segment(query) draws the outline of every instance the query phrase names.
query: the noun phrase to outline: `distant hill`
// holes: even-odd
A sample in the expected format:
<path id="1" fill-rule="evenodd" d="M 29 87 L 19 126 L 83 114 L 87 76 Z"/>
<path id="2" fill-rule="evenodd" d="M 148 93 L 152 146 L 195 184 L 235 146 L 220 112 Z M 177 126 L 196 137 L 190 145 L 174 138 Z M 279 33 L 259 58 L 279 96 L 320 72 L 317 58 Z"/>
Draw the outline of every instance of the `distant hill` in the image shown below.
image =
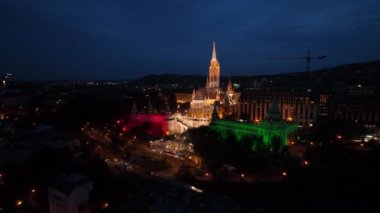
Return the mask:
<path id="1" fill-rule="evenodd" d="M 380 61 L 373 61 L 369 62 L 349 64 L 340 66 L 313 71 L 309 73 L 303 72 L 285 73 L 281 74 L 267 75 L 237 76 L 225 77 L 222 72 L 221 86 L 226 86 L 229 77 L 233 83 L 240 84 L 242 88 L 249 87 L 262 83 L 262 85 L 281 88 L 283 87 L 288 88 L 293 85 L 297 87 L 312 87 L 323 88 L 330 87 L 335 84 L 356 85 L 376 86 L 380 85 Z M 205 86 L 206 76 L 198 75 L 186 75 L 164 74 L 162 75 L 149 75 L 136 80 L 134 83 L 138 85 L 151 86 L 159 85 L 161 87 L 169 87 L 180 88 L 187 90 L 196 87 L 200 87 Z"/>
<path id="2" fill-rule="evenodd" d="M 205 86 L 206 78 L 205 76 L 197 75 L 187 75 L 167 74 L 163 74 L 161 75 L 148 75 L 136 80 L 136 81 L 130 83 L 133 83 L 140 86 L 144 86 L 153 87 L 157 85 L 158 85 L 163 88 L 167 87 L 170 88 L 176 88 L 184 90 L 188 90 L 192 89 L 195 87 Z"/>
<path id="3" fill-rule="evenodd" d="M 380 61 L 372 61 L 374 62 L 359 63 L 340 66 L 334 68 L 321 70 L 315 74 L 320 74 L 320 77 L 325 80 L 332 79 L 336 81 L 340 81 L 343 80 L 352 84 L 380 85 Z"/>
<path id="4" fill-rule="evenodd" d="M 310 75 L 305 72 L 289 73 L 266 76 L 266 77 L 275 79 L 280 78 L 286 78 L 290 80 L 302 80 L 306 78 L 310 78 L 316 81 L 321 81 L 333 83 L 334 82 L 343 82 L 347 84 L 360 84 L 375 85 L 379 84 L 380 76 L 380 61 L 370 61 L 372 62 L 359 63 L 343 65 L 331 68 L 327 68 L 315 71 L 310 72 Z"/>

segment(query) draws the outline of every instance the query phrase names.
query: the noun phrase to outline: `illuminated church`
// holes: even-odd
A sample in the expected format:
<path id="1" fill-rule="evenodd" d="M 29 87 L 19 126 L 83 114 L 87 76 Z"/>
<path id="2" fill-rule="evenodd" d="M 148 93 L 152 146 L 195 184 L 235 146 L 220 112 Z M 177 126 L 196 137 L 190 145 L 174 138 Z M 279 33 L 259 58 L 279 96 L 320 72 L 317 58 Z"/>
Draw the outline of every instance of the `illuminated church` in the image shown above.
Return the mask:
<path id="1" fill-rule="evenodd" d="M 226 117 L 232 115 L 236 112 L 236 106 L 238 98 L 238 94 L 234 92 L 233 85 L 229 79 L 228 84 L 226 90 L 223 90 L 220 86 L 220 65 L 218 59 L 217 60 L 215 41 L 213 44 L 212 57 L 210 63 L 209 69 L 209 73 L 206 82 L 205 87 L 201 88 L 195 89 L 193 91 L 191 99 L 189 112 L 188 116 L 195 118 L 203 118 L 210 119 L 213 111 L 215 101 L 219 102 L 221 107 L 218 108 L 219 117 Z"/>

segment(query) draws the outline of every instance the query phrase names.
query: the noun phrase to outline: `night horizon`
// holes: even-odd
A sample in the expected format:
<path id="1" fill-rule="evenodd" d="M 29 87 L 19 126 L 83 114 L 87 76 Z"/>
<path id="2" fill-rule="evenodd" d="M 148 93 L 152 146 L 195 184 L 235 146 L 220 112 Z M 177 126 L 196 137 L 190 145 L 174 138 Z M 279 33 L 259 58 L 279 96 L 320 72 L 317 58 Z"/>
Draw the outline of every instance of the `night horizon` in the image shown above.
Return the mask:
<path id="1" fill-rule="evenodd" d="M 203 75 L 207 70 L 211 53 L 212 41 L 216 42 L 218 57 L 221 62 L 221 72 L 225 76 L 248 75 L 262 75 L 305 71 L 305 61 L 291 58 L 306 57 L 307 51 L 311 50 L 311 56 L 328 56 L 324 60 L 311 60 L 311 71 L 347 64 L 380 60 L 380 51 L 374 48 L 380 44 L 380 17 L 377 13 L 380 3 L 368 0 L 360 3 L 353 1 L 329 1 L 314 3 L 290 1 L 273 4 L 262 1 L 251 2 L 247 1 L 218 1 L 196 2 L 188 1 L 140 2 L 136 1 L 120 2 L 85 2 L 79 3 L 74 1 L 50 2 L 40 1 L 4 1 L 0 3 L 0 26 L 7 32 L 0 35 L 0 73 L 13 73 L 15 80 L 81 80 L 134 79 L 151 74 L 186 74 Z M 283 60 L 269 60 L 272 58 L 290 58 Z"/>

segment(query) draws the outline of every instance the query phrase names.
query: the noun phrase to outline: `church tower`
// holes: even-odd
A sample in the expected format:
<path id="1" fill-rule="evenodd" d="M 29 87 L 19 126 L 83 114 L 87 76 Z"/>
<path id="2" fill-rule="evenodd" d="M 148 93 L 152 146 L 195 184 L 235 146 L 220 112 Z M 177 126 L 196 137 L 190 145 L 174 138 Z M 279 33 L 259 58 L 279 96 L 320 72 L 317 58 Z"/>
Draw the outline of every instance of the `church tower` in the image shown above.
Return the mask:
<path id="1" fill-rule="evenodd" d="M 220 66 L 216 56 L 216 51 L 215 42 L 213 42 L 213 47 L 212 58 L 210 62 L 209 73 L 209 75 L 207 84 L 207 88 L 219 88 L 220 84 Z"/>

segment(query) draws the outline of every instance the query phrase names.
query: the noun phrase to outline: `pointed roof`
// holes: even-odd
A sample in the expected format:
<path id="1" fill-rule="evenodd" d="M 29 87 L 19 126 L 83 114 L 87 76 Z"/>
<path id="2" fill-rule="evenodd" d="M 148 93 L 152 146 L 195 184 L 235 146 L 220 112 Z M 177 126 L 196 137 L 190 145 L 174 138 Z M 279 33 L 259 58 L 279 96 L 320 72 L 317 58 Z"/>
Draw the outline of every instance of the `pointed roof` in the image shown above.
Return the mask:
<path id="1" fill-rule="evenodd" d="M 227 92 L 229 92 L 229 93 L 233 92 L 233 88 L 231 80 L 229 79 L 227 87 Z"/>
<path id="2" fill-rule="evenodd" d="M 214 61 L 217 61 L 216 52 L 216 46 L 215 42 L 213 42 L 213 46 L 212 59 L 210 60 Z"/>
<path id="3" fill-rule="evenodd" d="M 148 100 L 148 105 L 146 109 L 146 112 L 149 113 L 153 113 L 153 107 L 151 101 L 151 99 Z"/>
<path id="4" fill-rule="evenodd" d="M 70 195 L 77 187 L 86 188 L 89 190 L 93 190 L 87 187 L 88 184 L 92 184 L 92 182 L 90 179 L 79 174 L 75 174 L 70 176 L 64 177 L 62 177 L 54 182 L 53 183 L 50 187 L 66 195 Z"/>
<path id="5" fill-rule="evenodd" d="M 138 109 L 137 108 L 136 103 L 134 100 L 133 103 L 131 113 L 135 113 L 134 114 L 138 113 Z"/>

